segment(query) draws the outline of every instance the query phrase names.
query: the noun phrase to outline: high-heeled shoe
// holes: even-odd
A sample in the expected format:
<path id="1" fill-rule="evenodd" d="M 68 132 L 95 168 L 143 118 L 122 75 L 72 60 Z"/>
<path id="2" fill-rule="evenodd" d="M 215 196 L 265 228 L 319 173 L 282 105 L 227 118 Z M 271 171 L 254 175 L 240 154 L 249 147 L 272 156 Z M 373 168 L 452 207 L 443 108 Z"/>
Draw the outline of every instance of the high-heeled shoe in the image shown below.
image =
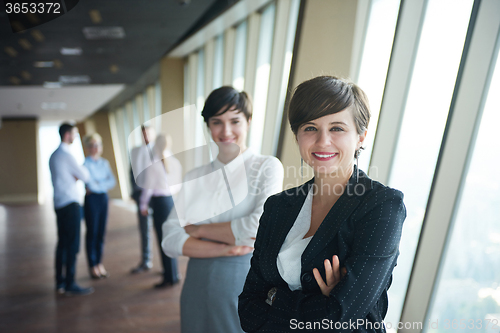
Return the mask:
<path id="1" fill-rule="evenodd" d="M 97 266 L 100 274 L 101 278 L 108 278 L 109 276 L 109 274 L 104 267 L 103 264 L 100 264 Z"/>
<path id="2" fill-rule="evenodd" d="M 89 273 L 91 278 L 94 279 L 101 279 L 101 274 L 99 270 L 98 266 L 94 266 L 94 267 L 89 268 Z"/>

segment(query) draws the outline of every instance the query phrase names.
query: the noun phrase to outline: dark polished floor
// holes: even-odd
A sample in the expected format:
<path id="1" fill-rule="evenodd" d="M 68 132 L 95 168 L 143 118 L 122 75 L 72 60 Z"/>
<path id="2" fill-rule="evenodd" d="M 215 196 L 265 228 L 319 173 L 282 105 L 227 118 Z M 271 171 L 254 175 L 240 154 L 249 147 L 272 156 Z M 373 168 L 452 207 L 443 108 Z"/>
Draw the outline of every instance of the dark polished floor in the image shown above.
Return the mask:
<path id="1" fill-rule="evenodd" d="M 56 231 L 55 214 L 50 203 L 45 205 L 15 206 L 0 205 L 0 333 L 69 332 L 121 332 L 180 332 L 179 315 L 179 300 L 182 283 L 166 289 L 160 290 L 152 289 L 153 285 L 161 280 L 157 246 L 154 243 L 154 268 L 149 272 L 137 275 L 130 275 L 130 269 L 139 263 L 139 238 L 135 213 L 121 201 L 111 202 L 103 263 L 110 274 L 109 279 L 93 280 L 89 278 L 86 259 L 83 251 L 85 228 L 82 224 L 82 235 L 77 270 L 77 282 L 83 286 L 93 286 L 96 293 L 86 296 L 71 297 L 56 295 L 54 288 L 54 257 L 56 241 Z M 180 258 L 180 271 L 184 275 L 187 259 Z"/>

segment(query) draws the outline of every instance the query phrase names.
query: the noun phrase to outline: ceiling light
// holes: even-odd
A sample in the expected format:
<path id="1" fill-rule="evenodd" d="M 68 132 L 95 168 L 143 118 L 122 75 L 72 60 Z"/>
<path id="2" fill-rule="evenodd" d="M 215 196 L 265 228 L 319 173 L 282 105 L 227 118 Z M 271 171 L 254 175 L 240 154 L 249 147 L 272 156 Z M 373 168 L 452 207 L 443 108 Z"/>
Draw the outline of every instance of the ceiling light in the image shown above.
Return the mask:
<path id="1" fill-rule="evenodd" d="M 63 63 L 58 59 L 54 59 L 53 61 L 54 65 L 55 68 L 59 69 L 63 67 Z"/>
<path id="2" fill-rule="evenodd" d="M 97 10 L 91 10 L 89 11 L 89 15 L 91 19 L 91 21 L 95 24 L 97 24 L 102 22 L 102 18 L 100 12 Z"/>
<path id="3" fill-rule="evenodd" d="M 8 46 L 4 48 L 4 50 L 8 55 L 12 57 L 16 57 L 17 56 L 17 52 L 13 47 L 9 46 Z"/>
<path id="4" fill-rule="evenodd" d="M 26 30 L 26 29 L 22 23 L 18 21 L 12 21 L 11 24 L 12 29 L 13 27 L 14 32 L 20 32 Z"/>
<path id="5" fill-rule="evenodd" d="M 82 49 L 79 47 L 71 48 L 67 47 L 63 47 L 60 49 L 60 53 L 63 55 L 81 55 L 82 53 Z"/>
<path id="6" fill-rule="evenodd" d="M 44 88 L 60 88 L 62 87 L 62 83 L 60 82 L 53 82 L 45 81 L 43 85 Z"/>
<path id="7" fill-rule="evenodd" d="M 37 41 L 39 42 L 43 42 L 45 38 L 43 34 L 38 30 L 32 30 L 31 33 L 32 37 Z"/>
<path id="8" fill-rule="evenodd" d="M 41 22 L 39 17 L 35 14 L 33 13 L 29 13 L 29 12 L 25 14 L 28 19 L 33 25 L 37 25 Z"/>
<path id="9" fill-rule="evenodd" d="M 86 84 L 90 83 L 90 77 L 87 75 L 72 76 L 66 75 L 64 75 L 59 77 L 59 81 L 63 84 Z"/>
<path id="10" fill-rule="evenodd" d="M 27 71 L 23 71 L 21 72 L 21 76 L 22 76 L 24 80 L 28 81 L 31 80 L 31 74 Z"/>
<path id="11" fill-rule="evenodd" d="M 62 110 L 66 109 L 67 104 L 64 102 L 42 102 L 41 104 L 41 108 L 44 110 Z"/>
<path id="12" fill-rule="evenodd" d="M 18 41 L 22 48 L 26 50 L 30 50 L 32 46 L 31 44 L 28 40 L 23 38 Z"/>
<path id="13" fill-rule="evenodd" d="M 15 85 L 19 85 L 21 82 L 22 81 L 18 78 L 14 76 L 11 76 L 9 79 L 11 83 Z"/>
<path id="14" fill-rule="evenodd" d="M 125 33 L 123 27 L 83 27 L 83 33 L 86 39 L 94 40 L 103 39 L 122 39 L 125 37 Z"/>
<path id="15" fill-rule="evenodd" d="M 37 61 L 33 63 L 33 66 L 37 68 L 49 68 L 54 67 L 54 61 Z"/>

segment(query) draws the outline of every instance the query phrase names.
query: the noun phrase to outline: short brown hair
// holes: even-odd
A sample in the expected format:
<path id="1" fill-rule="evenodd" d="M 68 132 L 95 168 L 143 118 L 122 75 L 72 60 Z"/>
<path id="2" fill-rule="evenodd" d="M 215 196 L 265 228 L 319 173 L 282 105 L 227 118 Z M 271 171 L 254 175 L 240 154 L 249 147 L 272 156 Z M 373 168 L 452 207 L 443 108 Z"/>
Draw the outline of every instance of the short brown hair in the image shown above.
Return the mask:
<path id="1" fill-rule="evenodd" d="M 338 113 L 352 106 L 352 111 L 357 131 L 360 135 L 364 133 L 368 126 L 370 118 L 370 110 L 367 96 L 362 89 L 350 81 L 332 76 L 319 76 L 300 84 L 295 90 L 289 105 L 288 112 L 288 118 L 292 131 L 296 135 L 301 125 L 308 122 L 330 114 Z"/>
<path id="2" fill-rule="evenodd" d="M 75 125 L 70 123 L 64 122 L 66 123 L 61 124 L 59 128 L 59 132 L 61 140 L 64 140 L 64 137 L 67 132 L 71 132 L 75 126 Z"/>
<path id="3" fill-rule="evenodd" d="M 207 98 L 204 107 L 202 111 L 202 115 L 207 126 L 210 118 L 218 114 L 221 109 L 220 115 L 232 109 L 233 109 L 243 113 L 248 121 L 252 116 L 252 104 L 250 96 L 244 91 L 240 92 L 230 86 L 223 86 L 211 92 Z"/>

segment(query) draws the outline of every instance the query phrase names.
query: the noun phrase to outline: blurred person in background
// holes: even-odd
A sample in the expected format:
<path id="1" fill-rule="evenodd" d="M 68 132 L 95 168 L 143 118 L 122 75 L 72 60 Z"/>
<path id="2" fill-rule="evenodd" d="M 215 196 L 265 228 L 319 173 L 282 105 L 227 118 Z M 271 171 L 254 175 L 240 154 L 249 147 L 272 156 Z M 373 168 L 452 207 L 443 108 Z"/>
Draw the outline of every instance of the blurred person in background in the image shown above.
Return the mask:
<path id="1" fill-rule="evenodd" d="M 171 151 L 172 141 L 171 137 L 160 134 L 156 138 L 153 150 L 153 157 L 155 161 L 152 165 L 145 170 L 145 185 L 140 197 L 140 211 L 143 216 L 149 216 L 149 205 L 153 212 L 153 222 L 154 228 L 157 238 L 163 270 L 163 277 L 162 281 L 154 286 L 156 288 L 163 288 L 174 285 L 179 282 L 180 276 L 178 272 L 178 266 L 177 259 L 168 256 L 161 250 L 162 234 L 162 226 L 174 205 L 172 196 L 178 193 L 181 187 L 182 175 L 182 167 L 179 161 L 173 156 Z"/>
<path id="2" fill-rule="evenodd" d="M 59 132 L 61 139 L 61 143 L 51 156 L 49 160 L 49 165 L 54 191 L 54 206 L 57 219 L 57 224 L 58 240 L 56 250 L 55 268 L 56 272 L 56 290 L 58 294 L 75 295 L 87 295 L 93 292 L 93 288 L 85 288 L 81 287 L 75 282 L 76 266 L 76 260 L 80 244 L 81 217 L 80 195 L 76 185 L 77 180 L 81 180 L 87 182 L 90 178 L 88 170 L 83 166 L 79 165 L 70 150 L 70 146 L 74 141 L 78 133 L 78 129 L 73 125 L 68 123 L 64 123 L 59 127 Z"/>
<path id="3" fill-rule="evenodd" d="M 142 126 L 142 137 L 144 141 L 142 145 L 133 148 L 130 153 L 131 160 L 130 179 L 132 187 L 132 197 L 136 204 L 137 208 L 138 223 L 140 239 L 141 253 L 141 260 L 139 264 L 131 270 L 132 275 L 148 271 L 153 267 L 152 259 L 153 257 L 152 251 L 151 230 L 151 220 L 149 215 L 143 215 L 140 208 L 140 199 L 143 189 L 140 185 L 144 185 L 145 170 L 152 162 L 151 156 L 156 136 L 154 128 L 150 126 Z"/>
<path id="4" fill-rule="evenodd" d="M 108 213 L 108 197 L 107 192 L 115 186 L 116 182 L 108 161 L 101 157 L 102 151 L 102 140 L 99 134 L 95 133 L 84 137 L 83 141 L 87 156 L 83 165 L 88 169 L 90 175 L 89 179 L 86 183 L 86 192 L 84 206 L 84 214 L 87 228 L 86 235 L 86 251 L 90 276 L 94 279 L 98 279 L 108 277 L 108 273 L 102 263 L 102 258 Z"/>

